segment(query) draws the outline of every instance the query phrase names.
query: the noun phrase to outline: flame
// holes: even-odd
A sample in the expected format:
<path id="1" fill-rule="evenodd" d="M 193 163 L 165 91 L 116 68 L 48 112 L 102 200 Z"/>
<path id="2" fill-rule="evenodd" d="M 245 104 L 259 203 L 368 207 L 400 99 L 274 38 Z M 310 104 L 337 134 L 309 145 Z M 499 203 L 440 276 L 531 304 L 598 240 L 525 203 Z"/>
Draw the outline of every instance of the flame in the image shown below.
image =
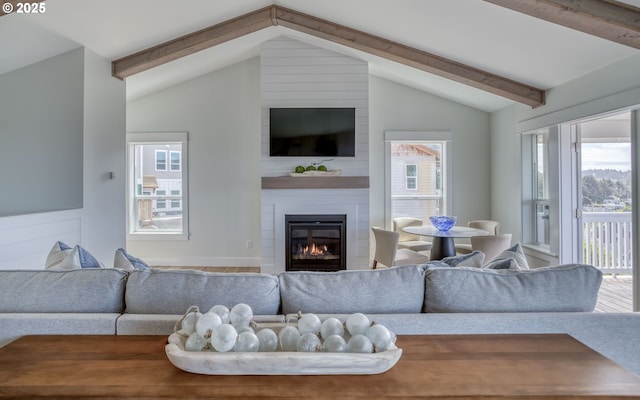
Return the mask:
<path id="1" fill-rule="evenodd" d="M 308 245 L 303 248 L 301 254 L 304 255 L 321 256 L 327 253 L 328 249 L 329 248 L 325 245 L 317 245 L 314 243 L 310 244 L 312 245 Z"/>

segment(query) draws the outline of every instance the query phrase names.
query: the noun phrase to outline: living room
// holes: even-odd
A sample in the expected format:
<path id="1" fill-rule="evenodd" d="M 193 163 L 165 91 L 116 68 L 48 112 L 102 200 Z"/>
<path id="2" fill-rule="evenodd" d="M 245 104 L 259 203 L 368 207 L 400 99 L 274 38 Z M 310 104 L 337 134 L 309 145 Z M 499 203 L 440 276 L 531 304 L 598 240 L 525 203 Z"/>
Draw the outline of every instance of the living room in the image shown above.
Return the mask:
<path id="1" fill-rule="evenodd" d="M 2 86 L 3 118 L 15 130 L 11 144 L 19 137 L 17 147 L 4 147 L 3 159 L 9 167 L 29 157 L 32 168 L 3 168 L 8 186 L 15 188 L 6 198 L 7 210 L 2 210 L 2 221 L 11 243 L 25 239 L 14 234 L 16 226 L 28 225 L 33 233 L 52 223 L 47 218 L 68 221 L 77 228 L 56 232 L 39 242 L 39 247 L 5 258 L 40 261 L 55 237 L 81 243 L 104 262 L 110 262 L 115 248 L 126 247 L 133 253 L 158 265 L 205 265 L 260 266 L 263 257 L 260 194 L 262 172 L 261 113 L 263 109 L 259 52 L 181 83 L 172 83 L 154 92 L 128 96 L 138 77 L 127 78 L 126 84 L 111 77 L 111 58 L 103 57 L 87 46 L 0 75 Z M 471 105 L 429 92 L 381 73 L 368 75 L 368 121 L 369 199 L 368 226 L 388 226 L 390 220 L 385 208 L 384 169 L 384 133 L 388 131 L 447 131 L 452 133 L 453 170 L 451 211 L 462 223 L 479 217 L 500 220 L 503 232 L 513 232 L 515 242 L 522 240 L 521 146 L 519 133 L 550 125 L 637 105 L 638 78 L 634 72 L 640 60 L 634 50 L 616 48 L 616 61 L 546 90 L 546 104 L 536 108 L 508 101 L 504 107 Z M 126 237 L 126 188 L 125 133 L 139 131 L 189 131 L 190 237 L 188 241 L 128 241 Z M 261 42 L 283 35 L 310 42 L 315 47 L 350 53 L 345 47 L 281 27 L 256 41 Z M 36 120 L 26 118 L 26 109 L 41 116 Z M 49 194 L 46 202 L 34 187 Z M 552 254 L 542 262 L 557 263 Z M 354 268 L 366 268 L 369 264 L 360 261 Z M 340 160 L 330 166 L 340 170 Z M 42 94 L 55 94 L 55 100 Z M 41 143 L 37 148 L 28 144 Z"/>

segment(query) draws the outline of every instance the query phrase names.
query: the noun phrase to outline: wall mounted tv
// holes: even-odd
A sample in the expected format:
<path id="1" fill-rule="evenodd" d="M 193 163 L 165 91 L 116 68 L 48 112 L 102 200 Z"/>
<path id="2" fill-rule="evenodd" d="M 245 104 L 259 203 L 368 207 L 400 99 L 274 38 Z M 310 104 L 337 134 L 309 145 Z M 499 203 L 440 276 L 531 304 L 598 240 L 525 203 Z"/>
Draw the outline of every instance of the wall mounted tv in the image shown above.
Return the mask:
<path id="1" fill-rule="evenodd" d="M 269 118 L 270 146 L 270 157 L 301 157 L 305 156 L 320 157 L 355 157 L 355 108 L 270 108 Z"/>

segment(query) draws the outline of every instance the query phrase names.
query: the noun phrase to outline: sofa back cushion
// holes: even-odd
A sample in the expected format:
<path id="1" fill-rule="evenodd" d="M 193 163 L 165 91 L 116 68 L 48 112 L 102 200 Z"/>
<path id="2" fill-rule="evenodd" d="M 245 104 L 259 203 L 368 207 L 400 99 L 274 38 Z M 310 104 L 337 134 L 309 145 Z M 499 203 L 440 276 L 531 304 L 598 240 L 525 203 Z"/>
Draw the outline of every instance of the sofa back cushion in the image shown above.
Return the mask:
<path id="1" fill-rule="evenodd" d="M 8 270 L 0 271 L 0 313 L 54 313 L 58 312 L 79 313 L 121 313 L 124 309 L 124 293 L 127 276 L 125 271 L 101 268 L 99 269 L 52 270 Z"/>
<path id="2" fill-rule="evenodd" d="M 348 270 L 336 272 L 284 272 L 279 274 L 283 314 L 295 313 L 299 311 L 306 313 L 335 314 L 345 314 L 357 312 L 368 313 L 420 313 L 424 296 L 424 268 L 415 265 L 372 270 Z"/>
<path id="3" fill-rule="evenodd" d="M 245 303 L 252 307 L 254 314 L 259 315 L 272 315 L 278 313 L 280 304 L 278 281 L 276 277 L 268 274 L 250 273 L 217 273 L 189 270 L 172 270 L 151 269 L 131 271 L 127 284 L 125 298 L 127 313 L 144 314 L 184 314 L 190 306 L 198 306 L 201 312 L 205 312 L 215 305 L 224 305 L 230 308 L 239 303 Z"/>
<path id="4" fill-rule="evenodd" d="M 459 267 L 455 268 L 447 267 L 429 269 L 426 273 L 425 312 L 571 312 L 594 311 L 598 292 L 602 279 L 601 271 L 592 266 L 577 264 L 562 265 L 525 270 L 499 270 Z"/>

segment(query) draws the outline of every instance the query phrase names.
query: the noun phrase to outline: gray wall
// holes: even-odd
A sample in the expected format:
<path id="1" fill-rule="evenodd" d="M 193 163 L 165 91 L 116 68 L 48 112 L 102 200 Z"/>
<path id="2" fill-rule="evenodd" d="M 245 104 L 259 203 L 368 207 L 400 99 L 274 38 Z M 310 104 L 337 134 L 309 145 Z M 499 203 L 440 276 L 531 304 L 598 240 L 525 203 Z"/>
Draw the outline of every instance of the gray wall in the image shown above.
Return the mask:
<path id="1" fill-rule="evenodd" d="M 488 219 L 490 215 L 490 187 L 491 183 L 490 162 L 490 136 L 489 125 L 490 117 L 488 113 L 446 100 L 439 97 L 371 75 L 370 80 L 370 122 L 371 226 L 384 226 L 384 155 L 384 131 L 451 131 L 453 136 L 453 171 L 449 171 L 453 178 L 451 195 L 453 202 L 451 214 L 458 217 L 459 224 L 465 225 L 467 221 L 475 219 Z"/>
<path id="2" fill-rule="evenodd" d="M 81 208 L 83 204 L 83 85 L 84 78 L 83 63 L 84 52 L 81 48 L 24 68 L 0 75 L 0 185 L 2 193 L 0 197 L 0 217 L 58 210 Z"/>
<path id="3" fill-rule="evenodd" d="M 11 218 L 0 218 L 0 228 L 19 225 L 21 237 L 34 239 L 52 236 L 46 243 L 38 241 L 40 248 L 29 249 L 34 255 L 49 250 L 55 240 L 62 240 L 68 231 L 60 231 L 54 228 L 64 229 L 60 224 L 49 222 L 67 218 L 79 219 L 81 227 L 73 227 L 74 237 L 80 236 L 79 243 L 106 265 L 112 265 L 115 250 L 125 245 L 124 173 L 125 113 L 125 83 L 111 76 L 111 62 L 87 49 L 80 48 L 67 53 L 0 76 L 0 181 L 2 188 L 0 199 L 0 217 L 15 216 Z M 76 210 L 71 218 L 62 210 Z M 19 255 L 21 259 L 31 258 L 27 253 Z M 110 179 L 110 172 L 114 172 L 117 179 Z"/>
<path id="4" fill-rule="evenodd" d="M 174 263 L 181 265 L 258 265 L 260 256 L 260 192 L 261 186 L 260 157 L 261 141 L 260 137 L 261 115 L 259 59 L 257 57 L 127 103 L 127 132 L 188 132 L 190 236 L 189 241 L 167 241 L 127 240 L 127 248 L 131 253 L 153 264 Z M 246 240 L 252 240 L 252 248 L 246 248 Z"/>

